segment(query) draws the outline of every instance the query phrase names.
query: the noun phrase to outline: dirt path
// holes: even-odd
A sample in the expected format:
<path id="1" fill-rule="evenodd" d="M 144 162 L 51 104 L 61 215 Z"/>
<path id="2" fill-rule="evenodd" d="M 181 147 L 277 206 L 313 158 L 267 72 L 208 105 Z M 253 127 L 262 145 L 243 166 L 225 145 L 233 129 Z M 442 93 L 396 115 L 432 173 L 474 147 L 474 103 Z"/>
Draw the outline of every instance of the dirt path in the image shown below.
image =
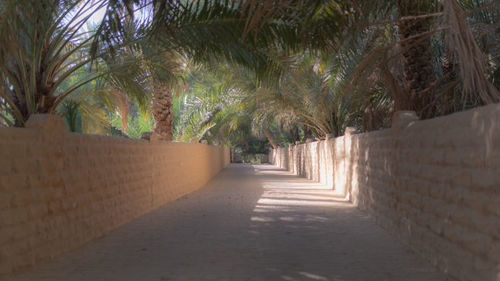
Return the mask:
<path id="1" fill-rule="evenodd" d="M 119 281 L 212 280 L 216 281 L 231 280 L 319 280 L 342 281 L 422 281 L 447 280 L 445 276 L 402 246 L 394 238 L 374 224 L 368 216 L 334 196 L 326 187 L 291 175 L 272 166 L 260 165 L 230 165 L 204 188 L 141 217 L 99 239 L 10 280 L 63 281 Z"/>

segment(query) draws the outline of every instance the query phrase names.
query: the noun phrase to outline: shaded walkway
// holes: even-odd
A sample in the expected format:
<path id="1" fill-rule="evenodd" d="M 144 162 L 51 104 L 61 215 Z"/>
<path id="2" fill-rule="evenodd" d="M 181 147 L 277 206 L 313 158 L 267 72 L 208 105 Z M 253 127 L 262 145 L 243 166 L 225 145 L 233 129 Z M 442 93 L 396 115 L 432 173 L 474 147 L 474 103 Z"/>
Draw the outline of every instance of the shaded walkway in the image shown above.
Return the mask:
<path id="1" fill-rule="evenodd" d="M 78 249 L 39 266 L 34 270 L 8 280 L 123 281 L 208 280 L 321 280 L 344 281 L 424 280 L 429 281 L 448 279 L 428 264 L 408 251 L 391 236 L 375 225 L 369 217 L 335 195 L 324 186 L 291 175 L 274 167 L 265 165 L 231 165 L 201 190 L 166 205 Z"/>

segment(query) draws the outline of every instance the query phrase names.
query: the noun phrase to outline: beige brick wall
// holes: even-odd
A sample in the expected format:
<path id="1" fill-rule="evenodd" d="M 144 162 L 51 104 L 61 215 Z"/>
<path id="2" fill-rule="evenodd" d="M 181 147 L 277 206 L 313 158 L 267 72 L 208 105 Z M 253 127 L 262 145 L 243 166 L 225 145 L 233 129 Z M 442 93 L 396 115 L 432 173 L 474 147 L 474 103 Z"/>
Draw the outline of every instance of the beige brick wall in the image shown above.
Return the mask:
<path id="1" fill-rule="evenodd" d="M 67 133 L 57 128 L 0 128 L 0 276 L 25 269 L 45 260 L 77 247 L 159 206 L 200 188 L 229 163 L 229 152 L 227 148 L 198 144 L 153 142 L 120 138 Z"/>
<path id="2" fill-rule="evenodd" d="M 378 224 L 392 232 L 439 268 L 462 281 L 500 281 L 500 105 L 492 105 L 431 120 L 419 121 L 385 130 L 369 133 L 343 136 L 332 140 L 318 142 L 319 150 L 309 144 L 280 149 L 271 153 L 270 157 L 279 167 L 288 168 L 303 164 L 293 163 L 297 159 L 316 159 L 311 155 L 319 153 L 318 167 L 313 168 L 314 163 L 304 162 L 311 167 L 301 168 L 295 173 L 305 176 L 317 174 L 320 181 L 333 187 L 341 194 L 346 196 L 361 209 L 366 210 L 374 217 Z M 316 171 L 302 173 L 311 169 Z M 287 154 L 294 154 L 290 159 Z"/>

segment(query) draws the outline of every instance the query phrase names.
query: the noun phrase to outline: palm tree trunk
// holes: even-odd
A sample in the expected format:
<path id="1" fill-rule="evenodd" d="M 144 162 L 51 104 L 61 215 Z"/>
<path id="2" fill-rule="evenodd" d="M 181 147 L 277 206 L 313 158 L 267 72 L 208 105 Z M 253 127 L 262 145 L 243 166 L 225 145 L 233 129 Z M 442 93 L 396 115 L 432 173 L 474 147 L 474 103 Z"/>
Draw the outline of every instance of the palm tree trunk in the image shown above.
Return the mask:
<path id="1" fill-rule="evenodd" d="M 313 134 L 312 130 L 308 126 L 304 126 L 304 141 L 306 141 L 313 138 Z"/>
<path id="2" fill-rule="evenodd" d="M 170 141 L 173 137 L 173 123 L 172 100 L 172 93 L 165 84 L 155 81 L 153 88 L 152 109 L 152 113 L 154 120 L 153 134 L 157 139 L 162 140 Z"/>
<path id="3" fill-rule="evenodd" d="M 263 131 L 267 138 L 274 150 L 275 149 L 276 151 L 277 147 L 277 146 L 274 141 L 272 137 L 271 133 L 269 129 L 265 128 Z"/>
<path id="4" fill-rule="evenodd" d="M 294 126 L 289 131 L 292 141 L 292 143 L 295 144 L 298 140 L 299 142 L 299 135 L 298 128 L 296 125 Z"/>
<path id="5" fill-rule="evenodd" d="M 444 78 L 446 79 L 443 81 L 444 85 L 445 85 L 440 97 L 441 99 L 440 105 L 441 109 L 441 115 L 449 114 L 457 111 L 459 109 L 457 107 L 460 103 L 460 101 L 455 93 L 457 75 L 454 55 L 452 51 L 448 49 L 446 49 L 443 54 L 441 60 L 441 64 Z"/>
<path id="6" fill-rule="evenodd" d="M 400 21 L 398 25 L 399 29 L 403 58 L 404 76 L 409 88 L 409 98 L 410 104 L 403 102 L 399 103 L 395 102 L 396 106 L 398 104 L 405 108 L 395 108 L 395 110 L 415 110 L 421 118 L 427 118 L 429 109 L 428 106 L 432 101 L 432 91 L 426 91 L 434 80 L 433 71 L 430 36 L 424 33 L 429 32 L 432 22 L 431 18 L 416 18 L 414 19 L 407 19 Z M 428 12 L 432 1 L 398 0 L 398 6 L 401 17 L 406 17 L 417 16 Z"/>

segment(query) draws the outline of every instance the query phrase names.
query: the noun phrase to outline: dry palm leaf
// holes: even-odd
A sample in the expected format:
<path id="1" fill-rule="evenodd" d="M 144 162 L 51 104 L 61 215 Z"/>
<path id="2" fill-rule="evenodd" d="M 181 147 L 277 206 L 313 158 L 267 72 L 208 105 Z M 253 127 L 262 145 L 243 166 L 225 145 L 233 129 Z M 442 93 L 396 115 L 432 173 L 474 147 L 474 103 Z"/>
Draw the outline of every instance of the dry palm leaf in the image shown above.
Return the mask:
<path id="1" fill-rule="evenodd" d="M 443 2 L 444 8 L 444 25 L 449 27 L 446 36 L 446 41 L 450 49 L 455 51 L 459 60 L 460 71 L 462 76 L 464 92 L 464 102 L 468 96 L 477 94 L 484 103 L 493 103 L 500 102 L 500 91 L 491 83 L 486 79 L 487 65 L 487 61 L 477 43 L 469 26 L 466 21 L 466 13 L 455 0 L 447 0 Z"/>

